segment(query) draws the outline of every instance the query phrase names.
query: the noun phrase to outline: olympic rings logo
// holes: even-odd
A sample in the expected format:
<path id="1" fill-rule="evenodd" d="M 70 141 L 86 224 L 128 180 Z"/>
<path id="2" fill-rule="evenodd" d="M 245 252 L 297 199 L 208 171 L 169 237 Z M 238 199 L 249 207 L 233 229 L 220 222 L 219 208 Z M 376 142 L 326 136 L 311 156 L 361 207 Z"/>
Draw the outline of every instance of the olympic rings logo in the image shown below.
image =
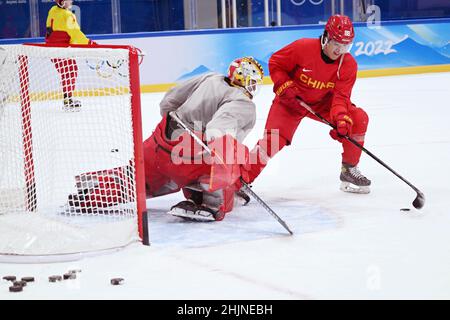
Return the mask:
<path id="1" fill-rule="evenodd" d="M 294 5 L 298 6 L 302 6 L 306 1 L 307 0 L 298 0 L 300 1 L 295 0 L 291 0 L 291 3 Z M 309 2 L 313 5 L 318 5 L 322 4 L 324 0 L 309 0 Z"/>

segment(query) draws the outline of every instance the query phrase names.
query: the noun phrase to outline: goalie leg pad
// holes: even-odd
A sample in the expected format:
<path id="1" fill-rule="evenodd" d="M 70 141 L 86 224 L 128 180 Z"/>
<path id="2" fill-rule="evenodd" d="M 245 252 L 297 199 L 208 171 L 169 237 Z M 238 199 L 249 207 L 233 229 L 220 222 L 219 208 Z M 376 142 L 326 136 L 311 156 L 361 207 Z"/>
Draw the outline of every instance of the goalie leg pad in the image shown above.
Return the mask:
<path id="1" fill-rule="evenodd" d="M 133 176 L 132 168 L 127 166 L 111 169 L 94 172 L 84 173 L 75 177 L 77 192 L 69 195 L 67 204 L 71 209 L 85 213 L 90 213 L 95 212 L 99 209 L 112 207 L 117 205 L 134 201 L 133 187 L 129 184 Z"/>

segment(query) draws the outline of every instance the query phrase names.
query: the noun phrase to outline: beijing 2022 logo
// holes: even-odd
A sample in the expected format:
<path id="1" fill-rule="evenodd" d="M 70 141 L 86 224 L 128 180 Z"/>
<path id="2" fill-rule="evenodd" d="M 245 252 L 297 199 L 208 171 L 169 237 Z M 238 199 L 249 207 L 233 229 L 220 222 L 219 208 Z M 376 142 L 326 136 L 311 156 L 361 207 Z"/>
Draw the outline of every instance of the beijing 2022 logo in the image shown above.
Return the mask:
<path id="1" fill-rule="evenodd" d="M 294 5 L 299 6 L 303 5 L 306 1 L 307 0 L 291 0 L 291 3 Z M 322 4 L 324 0 L 309 0 L 309 2 L 313 5 L 318 5 Z"/>

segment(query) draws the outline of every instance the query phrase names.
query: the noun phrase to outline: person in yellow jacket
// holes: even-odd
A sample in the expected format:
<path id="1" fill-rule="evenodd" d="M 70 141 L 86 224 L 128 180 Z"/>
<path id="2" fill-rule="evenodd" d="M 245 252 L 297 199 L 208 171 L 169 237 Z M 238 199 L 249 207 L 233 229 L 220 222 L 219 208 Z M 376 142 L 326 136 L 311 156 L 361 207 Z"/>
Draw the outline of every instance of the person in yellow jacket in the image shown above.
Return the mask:
<path id="1" fill-rule="evenodd" d="M 74 44 L 79 45 L 96 44 L 92 40 L 88 39 L 81 30 L 75 15 L 70 11 L 74 0 L 55 0 L 56 4 L 49 11 L 46 23 L 46 33 L 45 42 L 50 46 L 72 45 Z M 64 110 L 71 111 L 78 111 L 81 107 L 81 101 L 73 100 L 72 96 L 75 89 L 75 84 L 78 72 L 78 68 L 75 59 L 66 59 L 56 58 L 52 60 L 61 78 L 61 83 L 64 96 Z"/>

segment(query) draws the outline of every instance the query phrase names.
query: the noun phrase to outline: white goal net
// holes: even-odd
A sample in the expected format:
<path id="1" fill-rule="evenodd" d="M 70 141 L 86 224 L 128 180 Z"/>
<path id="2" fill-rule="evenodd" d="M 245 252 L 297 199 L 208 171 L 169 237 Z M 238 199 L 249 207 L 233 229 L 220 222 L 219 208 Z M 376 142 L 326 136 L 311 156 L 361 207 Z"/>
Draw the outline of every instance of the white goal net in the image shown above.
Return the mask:
<path id="1" fill-rule="evenodd" d="M 113 47 L 101 46 L 68 48 L 30 45 L 9 45 L 0 47 L 0 257 L 18 257 L 67 256 L 122 247 L 144 238 L 143 214 L 145 210 L 145 189 L 143 173 L 142 138 L 138 65 L 137 51 L 131 47 Z"/>

